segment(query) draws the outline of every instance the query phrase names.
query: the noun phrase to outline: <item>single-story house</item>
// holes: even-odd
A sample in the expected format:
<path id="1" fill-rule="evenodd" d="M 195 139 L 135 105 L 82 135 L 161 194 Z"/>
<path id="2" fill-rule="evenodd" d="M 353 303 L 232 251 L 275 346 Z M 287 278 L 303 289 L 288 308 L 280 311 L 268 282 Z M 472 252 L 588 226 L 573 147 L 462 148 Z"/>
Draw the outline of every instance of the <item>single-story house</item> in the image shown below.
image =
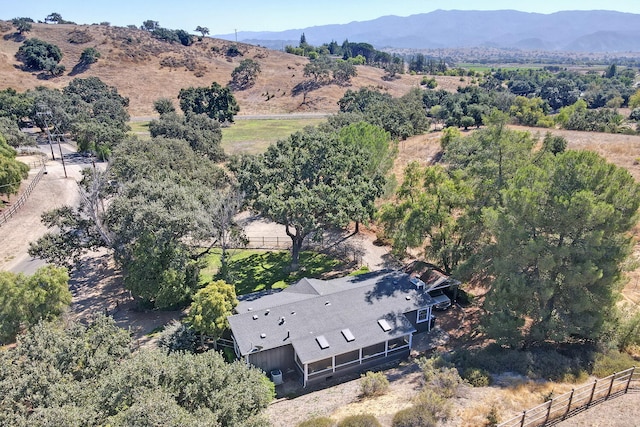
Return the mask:
<path id="1" fill-rule="evenodd" d="M 356 276 L 350 276 L 329 280 L 303 279 L 281 291 L 264 295 L 254 294 L 242 296 L 234 314 L 228 317 L 237 356 L 267 372 L 297 370 L 302 377 L 304 386 L 329 379 L 335 374 L 363 370 L 396 358 L 407 357 L 411 351 L 413 333 L 430 331 L 433 325 L 432 309 L 439 302 L 429 295 L 431 288 L 421 280 L 399 271 L 384 270 Z M 438 287 L 442 288 L 459 283 L 444 276 L 436 279 Z"/>

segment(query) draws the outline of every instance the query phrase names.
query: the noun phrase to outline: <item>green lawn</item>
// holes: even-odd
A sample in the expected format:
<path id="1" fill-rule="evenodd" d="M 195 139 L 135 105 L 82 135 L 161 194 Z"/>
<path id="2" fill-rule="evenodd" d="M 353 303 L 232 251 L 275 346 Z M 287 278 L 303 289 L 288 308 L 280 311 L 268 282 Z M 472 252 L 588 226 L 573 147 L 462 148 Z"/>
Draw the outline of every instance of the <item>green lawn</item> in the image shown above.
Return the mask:
<path id="1" fill-rule="evenodd" d="M 235 251 L 229 262 L 228 282 L 234 284 L 238 295 L 264 290 L 284 288 L 296 282 L 304 277 L 317 278 L 342 266 L 342 262 L 318 253 L 307 251 L 302 252 L 300 256 L 300 267 L 298 271 L 288 272 L 291 261 L 290 251 L 239 250 Z M 222 279 L 218 274 L 220 267 L 220 251 L 218 250 L 207 257 L 207 267 L 201 271 L 201 281 L 205 283 L 212 280 Z"/>
<path id="2" fill-rule="evenodd" d="M 284 119 L 262 120 L 236 120 L 231 126 L 222 129 L 223 136 L 222 141 L 222 146 L 227 154 L 237 154 L 242 153 L 251 154 L 255 154 L 264 152 L 268 146 L 281 139 L 285 139 L 291 134 L 302 129 L 307 126 L 315 126 L 326 120 L 323 118 L 307 118 L 303 119 Z"/>
<path id="3" fill-rule="evenodd" d="M 304 119 L 263 119 L 237 120 L 229 127 L 222 128 L 222 146 L 227 154 L 257 154 L 266 151 L 267 147 L 272 144 L 281 139 L 285 139 L 291 134 L 302 129 L 307 126 L 315 126 L 326 120 L 323 118 L 306 118 Z M 140 139 L 149 138 L 149 121 L 145 122 L 128 122 L 131 129 L 130 133 L 137 135 Z"/>

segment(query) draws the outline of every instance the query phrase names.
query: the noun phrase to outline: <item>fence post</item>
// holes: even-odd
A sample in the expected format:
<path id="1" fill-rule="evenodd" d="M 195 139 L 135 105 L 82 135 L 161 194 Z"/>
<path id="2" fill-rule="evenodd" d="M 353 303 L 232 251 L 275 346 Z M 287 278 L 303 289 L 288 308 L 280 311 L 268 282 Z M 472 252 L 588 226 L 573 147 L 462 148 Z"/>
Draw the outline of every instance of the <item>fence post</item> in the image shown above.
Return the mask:
<path id="1" fill-rule="evenodd" d="M 592 401 L 594 394 L 597 383 L 597 378 L 594 382 L 591 392 L 589 400 L 587 404 L 587 408 L 589 407 L 592 402 Z"/>
<path id="2" fill-rule="evenodd" d="M 612 377 L 605 400 L 608 400 L 609 397 L 613 386 L 614 381 L 616 377 L 617 373 L 614 373 L 612 376 Z"/>
<path id="3" fill-rule="evenodd" d="M 571 392 L 568 402 L 566 411 L 562 418 L 563 420 L 566 419 L 567 416 L 570 411 L 571 406 L 573 397 L 574 395 L 575 389 L 572 389 Z"/>
<path id="4" fill-rule="evenodd" d="M 526 416 L 526 412 L 528 411 L 524 410 L 526 411 L 523 411 L 522 419 L 521 420 L 520 427 L 524 427 L 525 420 Z"/>
<path id="5" fill-rule="evenodd" d="M 552 398 L 549 402 L 548 409 L 547 407 L 547 412 L 544 423 L 543 425 L 547 423 L 549 419 L 552 405 L 553 405 L 553 400 Z"/>
<path id="6" fill-rule="evenodd" d="M 629 378 L 625 387 L 625 394 L 627 393 L 630 386 L 630 383 L 632 379 L 635 372 L 636 367 L 635 366 L 630 369 L 630 371 Z"/>

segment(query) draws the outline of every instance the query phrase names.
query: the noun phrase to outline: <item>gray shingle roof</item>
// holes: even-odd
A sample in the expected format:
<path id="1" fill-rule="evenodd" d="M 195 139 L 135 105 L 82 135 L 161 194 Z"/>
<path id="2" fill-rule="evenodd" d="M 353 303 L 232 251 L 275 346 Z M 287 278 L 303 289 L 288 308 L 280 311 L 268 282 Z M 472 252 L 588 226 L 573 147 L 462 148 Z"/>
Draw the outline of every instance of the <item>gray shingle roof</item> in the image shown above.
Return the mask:
<path id="1" fill-rule="evenodd" d="M 343 353 L 410 333 L 415 329 L 403 314 L 435 303 L 425 290 L 419 290 L 411 283 L 407 274 L 394 271 L 384 270 L 357 276 L 351 276 L 325 281 L 314 279 L 304 279 L 282 291 L 255 299 L 244 300 L 236 308 L 237 314 L 228 317 L 229 322 L 242 355 L 292 344 L 300 358 L 305 363 Z M 393 328 L 387 332 L 383 331 L 377 321 L 385 317 Z M 348 343 L 340 331 L 348 327 L 356 339 Z M 330 346 L 322 350 L 315 338 L 323 334 Z"/>

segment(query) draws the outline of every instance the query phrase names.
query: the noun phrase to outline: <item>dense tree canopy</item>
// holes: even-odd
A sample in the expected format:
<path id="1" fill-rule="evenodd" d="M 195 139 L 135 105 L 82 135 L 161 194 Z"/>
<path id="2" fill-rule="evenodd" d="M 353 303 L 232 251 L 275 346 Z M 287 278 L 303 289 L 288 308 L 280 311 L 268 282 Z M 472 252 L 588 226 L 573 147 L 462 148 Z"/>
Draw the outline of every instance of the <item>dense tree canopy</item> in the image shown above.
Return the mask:
<path id="1" fill-rule="evenodd" d="M 233 116 L 239 112 L 239 107 L 231 91 L 228 87 L 223 87 L 214 81 L 210 87 L 191 87 L 180 90 L 178 97 L 180 101 L 180 107 L 184 113 L 205 114 L 211 118 L 221 122 L 233 122 Z"/>
<path id="2" fill-rule="evenodd" d="M 38 269 L 34 274 L 30 276 L 8 272 L 0 272 L 0 343 L 12 342 L 21 328 L 33 326 L 42 320 L 53 320 L 62 314 L 67 308 L 71 302 L 71 294 L 68 288 L 69 277 L 66 269 L 52 266 L 46 266 Z"/>
<path id="3" fill-rule="evenodd" d="M 520 168 L 501 193 L 503 204 L 487 211 L 487 225 L 495 240 L 490 247 L 492 273 L 496 276 L 484 305 L 491 315 L 486 317 L 487 329 L 491 336 L 504 343 L 528 345 L 545 342 L 566 342 L 572 338 L 598 339 L 603 331 L 604 321 L 614 307 L 621 282 L 621 264 L 630 251 L 630 240 L 628 233 L 635 223 L 640 200 L 640 189 L 628 172 L 607 162 L 593 152 L 568 151 L 554 156 L 544 157 L 534 164 Z"/>
<path id="4" fill-rule="evenodd" d="M 46 71 L 55 76 L 62 74 L 66 70 L 64 66 L 59 64 L 63 56 L 61 51 L 58 46 L 49 43 L 38 39 L 33 38 L 27 40 L 21 45 L 16 54 L 16 58 L 24 63 L 25 67 L 30 70 L 42 71 Z"/>
<path id="5" fill-rule="evenodd" d="M 187 321 L 197 332 L 218 339 L 229 328 L 227 317 L 231 315 L 234 307 L 238 304 L 234 286 L 220 280 L 209 283 L 197 291 L 193 298 Z"/>
<path id="6" fill-rule="evenodd" d="M 145 141 L 135 139 L 124 141 L 116 147 L 109 169 L 105 172 L 88 170 L 81 184 L 82 202 L 79 208 L 62 207 L 43 216 L 46 225 L 58 230 L 46 234 L 30 247 L 30 253 L 58 264 L 72 265 L 89 249 L 104 247 L 112 249 L 117 261 L 123 269 L 125 285 L 141 303 L 163 308 L 187 303 L 198 285 L 199 258 L 206 254 L 209 242 L 218 236 L 217 207 L 221 199 L 221 192 L 229 190 L 229 179 L 223 171 L 208 159 L 195 151 L 184 140 L 160 138 Z M 233 222 L 223 225 L 232 227 Z"/>
<path id="7" fill-rule="evenodd" d="M 361 88 L 357 91 L 347 90 L 344 95 L 338 102 L 341 113 L 350 113 L 345 119 L 353 122 L 364 121 L 377 126 L 388 132 L 393 139 L 405 139 L 411 136 L 426 132 L 430 126 L 422 100 L 422 93 L 418 88 L 399 98 L 394 98 L 387 94 L 371 88 Z"/>
<path id="8" fill-rule="evenodd" d="M 299 254 L 306 236 L 330 226 L 344 227 L 352 220 L 363 221 L 363 212 L 372 213 L 373 201 L 381 194 L 384 180 L 381 176 L 370 177 L 365 172 L 369 161 L 362 148 L 354 144 L 347 144 L 334 133 L 322 132 L 311 127 L 269 147 L 265 154 L 254 157 L 243 157 L 232 166 L 252 208 L 268 218 L 285 226 L 287 235 L 292 239 L 292 258 L 293 268 L 297 268 Z"/>
<path id="9" fill-rule="evenodd" d="M 8 195 L 17 194 L 20 187 L 21 182 L 28 177 L 29 167 L 21 161 L 16 160 L 16 151 L 6 143 L 4 136 L 0 132 L 0 195 Z"/>
<path id="10" fill-rule="evenodd" d="M 268 425 L 261 413 L 273 397 L 273 385 L 262 372 L 241 362 L 226 364 L 219 353 L 209 352 L 196 355 L 180 352 L 168 354 L 158 349 L 147 349 L 132 353 L 130 335 L 108 318 L 100 317 L 87 326 L 72 324 L 65 330 L 53 324 L 40 324 L 19 338 L 17 346 L 0 353 L 0 424 L 40 426 L 54 425 L 121 426 L 141 425 L 248 426 Z"/>
<path id="11" fill-rule="evenodd" d="M 159 119 L 151 121 L 149 125 L 150 133 L 152 137 L 160 137 L 181 139 L 187 141 L 194 151 L 207 157 L 211 160 L 217 162 L 225 159 L 225 154 L 221 145 L 222 134 L 220 125 L 218 121 L 211 118 L 204 114 L 188 114 L 182 117 L 174 112 L 164 112 Z"/>

